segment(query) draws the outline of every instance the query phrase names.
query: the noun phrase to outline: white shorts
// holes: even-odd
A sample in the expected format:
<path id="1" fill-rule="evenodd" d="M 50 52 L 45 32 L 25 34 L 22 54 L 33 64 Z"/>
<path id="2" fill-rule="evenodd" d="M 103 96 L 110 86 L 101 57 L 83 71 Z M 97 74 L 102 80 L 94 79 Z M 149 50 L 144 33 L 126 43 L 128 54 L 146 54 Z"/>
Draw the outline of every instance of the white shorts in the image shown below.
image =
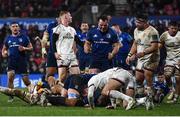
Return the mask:
<path id="1" fill-rule="evenodd" d="M 57 63 L 58 67 L 74 67 L 78 66 L 78 62 L 75 55 L 61 55 L 61 60 L 57 60 Z"/>
<path id="2" fill-rule="evenodd" d="M 159 62 L 160 61 L 154 62 L 152 62 L 144 60 L 138 60 L 136 67 L 137 70 L 142 70 L 146 69 L 152 71 L 156 70 L 158 66 Z"/>
<path id="3" fill-rule="evenodd" d="M 135 79 L 132 74 L 125 70 L 122 71 L 118 72 L 117 71 L 114 75 L 113 73 L 112 79 L 116 80 L 122 83 L 127 89 L 131 88 L 135 89 Z"/>

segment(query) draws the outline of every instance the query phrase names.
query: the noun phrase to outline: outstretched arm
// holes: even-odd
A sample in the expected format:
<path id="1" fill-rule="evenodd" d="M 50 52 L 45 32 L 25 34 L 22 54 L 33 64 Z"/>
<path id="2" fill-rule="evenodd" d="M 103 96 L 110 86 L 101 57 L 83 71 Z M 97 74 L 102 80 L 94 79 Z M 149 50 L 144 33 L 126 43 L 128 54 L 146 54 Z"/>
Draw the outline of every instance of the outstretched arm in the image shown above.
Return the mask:
<path id="1" fill-rule="evenodd" d="M 89 86 L 88 91 L 88 100 L 89 104 L 92 109 L 95 107 L 94 100 L 94 96 L 95 86 L 93 84 Z"/>

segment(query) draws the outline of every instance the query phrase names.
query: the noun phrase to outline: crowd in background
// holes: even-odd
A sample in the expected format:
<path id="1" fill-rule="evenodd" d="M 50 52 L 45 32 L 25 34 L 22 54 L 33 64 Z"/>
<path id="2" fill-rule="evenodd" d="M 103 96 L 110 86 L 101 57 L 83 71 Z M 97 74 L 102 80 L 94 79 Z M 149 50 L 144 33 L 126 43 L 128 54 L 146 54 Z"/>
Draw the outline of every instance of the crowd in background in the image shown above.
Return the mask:
<path id="1" fill-rule="evenodd" d="M 66 0 L 18 0 L 0 0 L 0 17 L 4 18 L 11 17 L 56 17 L 57 15 L 57 9 L 59 9 L 64 6 L 62 5 L 67 5 L 70 9 L 71 13 L 77 11 L 80 6 L 83 5 L 92 5 L 94 4 L 99 5 L 104 4 L 108 4 L 112 6 L 112 9 L 116 2 L 113 2 L 114 0 Z M 124 14 L 125 15 L 131 15 L 140 11 L 143 9 L 151 15 L 171 15 L 169 16 L 175 15 L 179 15 L 180 13 L 180 9 L 179 4 L 180 6 L 180 1 L 178 0 L 119 0 L 119 2 L 123 2 L 127 3 L 126 10 Z M 110 11 L 114 12 L 114 9 Z"/>

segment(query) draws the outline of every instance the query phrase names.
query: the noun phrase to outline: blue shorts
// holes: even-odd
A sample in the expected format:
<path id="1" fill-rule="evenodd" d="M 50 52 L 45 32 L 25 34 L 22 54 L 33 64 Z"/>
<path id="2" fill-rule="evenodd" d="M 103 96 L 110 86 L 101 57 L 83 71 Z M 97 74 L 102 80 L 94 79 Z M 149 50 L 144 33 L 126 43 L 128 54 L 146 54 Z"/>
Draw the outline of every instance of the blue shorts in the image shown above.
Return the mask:
<path id="1" fill-rule="evenodd" d="M 90 65 L 91 70 L 92 68 L 96 68 L 100 70 L 102 72 L 113 67 L 112 60 L 108 60 L 106 59 L 102 60 L 98 60 L 92 59 Z"/>
<path id="2" fill-rule="evenodd" d="M 46 67 L 57 67 L 57 61 L 54 55 L 54 53 L 50 52 L 48 52 L 47 59 Z"/>
<path id="3" fill-rule="evenodd" d="M 14 70 L 16 73 L 21 74 L 27 74 L 28 72 L 27 66 L 27 62 L 26 59 L 16 59 L 8 58 L 8 66 L 7 70 L 9 71 Z"/>
<path id="4" fill-rule="evenodd" d="M 79 57 L 79 67 L 81 71 L 84 70 L 85 70 L 85 68 L 90 66 L 90 64 L 91 58 L 87 57 Z"/>
<path id="5" fill-rule="evenodd" d="M 68 90 L 69 89 L 74 89 L 80 92 L 81 92 L 84 87 L 83 84 L 84 86 L 83 78 L 81 77 L 73 77 L 77 75 L 71 75 L 69 76 L 68 77 L 65 81 L 64 88 Z M 76 82 L 79 82 L 77 85 Z M 77 76 L 79 76 L 78 74 Z"/>

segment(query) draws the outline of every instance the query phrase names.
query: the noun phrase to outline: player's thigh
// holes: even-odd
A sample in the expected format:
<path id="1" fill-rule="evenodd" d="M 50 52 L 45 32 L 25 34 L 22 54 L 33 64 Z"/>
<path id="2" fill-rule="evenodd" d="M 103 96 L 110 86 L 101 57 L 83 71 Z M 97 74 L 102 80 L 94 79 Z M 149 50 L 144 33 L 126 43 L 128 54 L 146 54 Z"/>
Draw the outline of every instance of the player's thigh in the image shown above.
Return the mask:
<path id="1" fill-rule="evenodd" d="M 137 83 L 141 85 L 143 84 L 144 78 L 144 71 L 136 69 L 135 74 Z"/>
<path id="2" fill-rule="evenodd" d="M 54 75 L 57 71 L 57 67 L 47 67 L 46 70 L 46 74 L 49 76 Z"/>
<path id="3" fill-rule="evenodd" d="M 80 70 L 78 66 L 74 66 L 76 67 L 70 67 L 69 70 L 70 74 L 80 74 Z"/>
<path id="4" fill-rule="evenodd" d="M 15 71 L 13 70 L 9 70 L 8 72 L 7 70 L 8 80 L 11 82 L 13 82 L 15 75 Z"/>
<path id="5" fill-rule="evenodd" d="M 159 60 L 158 62 L 154 62 L 148 61 L 144 63 L 143 68 L 143 69 L 155 72 L 157 69 L 159 64 Z"/>
<path id="6" fill-rule="evenodd" d="M 68 74 L 67 71 L 67 67 L 59 67 L 58 70 L 58 75 L 60 79 L 61 77 L 64 81 L 64 79 L 67 75 Z"/>
<path id="7" fill-rule="evenodd" d="M 134 97 L 135 91 L 135 89 L 133 88 L 128 88 L 130 89 L 126 89 L 126 95 L 131 96 L 129 97 Z"/>
<path id="8" fill-rule="evenodd" d="M 109 91 L 112 90 L 117 90 L 121 87 L 122 83 L 121 81 L 114 79 L 110 79 L 106 85 L 104 87 L 102 91 L 103 96 L 104 95 L 107 95 L 108 96 Z"/>
<path id="9" fill-rule="evenodd" d="M 175 71 L 174 76 L 179 79 L 180 79 L 180 69 L 177 69 L 176 67 Z"/>
<path id="10" fill-rule="evenodd" d="M 70 69 L 69 67 L 70 74 L 80 74 L 80 69 L 79 68 L 77 59 L 73 58 L 75 59 L 71 59 L 70 66 L 69 65 Z"/>

